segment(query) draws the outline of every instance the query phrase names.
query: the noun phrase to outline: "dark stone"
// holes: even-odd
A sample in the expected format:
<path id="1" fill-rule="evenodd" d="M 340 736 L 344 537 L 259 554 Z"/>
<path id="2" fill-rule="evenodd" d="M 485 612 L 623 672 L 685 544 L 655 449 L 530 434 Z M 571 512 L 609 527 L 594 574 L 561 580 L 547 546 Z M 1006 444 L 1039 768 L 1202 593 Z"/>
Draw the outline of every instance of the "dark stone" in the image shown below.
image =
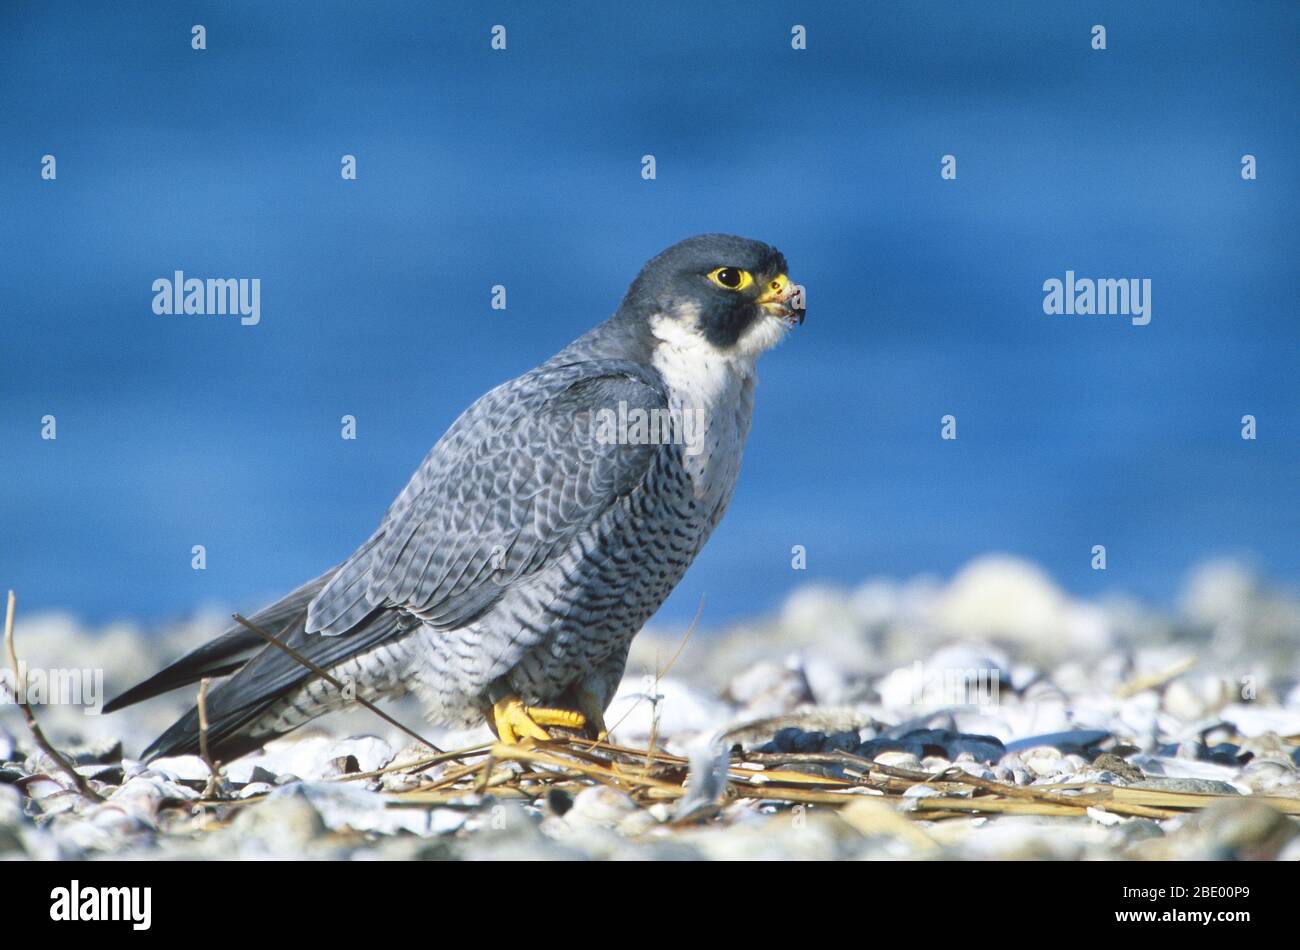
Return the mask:
<path id="1" fill-rule="evenodd" d="M 993 736 L 961 733 L 946 729 L 918 729 L 908 733 L 897 740 L 912 745 L 902 751 L 913 751 L 914 746 L 920 748 L 919 756 L 938 756 L 953 760 L 963 753 L 968 753 L 979 762 L 995 763 L 1007 752 L 1001 741 Z"/>
<path id="2" fill-rule="evenodd" d="M 269 769 L 265 769 L 259 765 L 255 765 L 252 772 L 249 773 L 248 780 L 248 784 L 251 785 L 255 782 L 264 782 L 268 785 L 274 785 L 276 781 L 276 774 Z"/>
<path id="3" fill-rule="evenodd" d="M 124 780 L 124 771 L 120 764 L 95 764 L 76 767 L 76 771 L 85 778 L 90 779 L 112 785 L 120 785 Z"/>
<path id="4" fill-rule="evenodd" d="M 337 757 L 331 760 L 331 765 L 337 770 L 338 774 L 345 775 L 357 774 L 361 771 L 359 763 L 355 755 L 350 754 Z"/>
<path id="5" fill-rule="evenodd" d="M 1242 764 L 1254 756 L 1248 752 L 1243 753 L 1239 746 L 1229 742 L 1221 742 L 1209 747 L 1202 745 L 1197 748 L 1198 757 L 1202 760 L 1232 766 Z"/>
<path id="6" fill-rule="evenodd" d="M 811 732 L 800 732 L 794 740 L 794 751 L 798 753 L 820 753 L 827 738 L 825 734 L 817 731 Z"/>
<path id="7" fill-rule="evenodd" d="M 1007 751 L 1001 740 L 993 736 L 974 734 L 962 734 L 957 736 L 949 746 L 949 759 L 954 760 L 963 753 L 970 753 L 975 760 L 988 764 L 997 763 Z"/>
<path id="8" fill-rule="evenodd" d="M 773 738 L 771 744 L 775 748 L 771 751 L 782 752 L 794 752 L 796 743 L 803 731 L 795 727 L 787 727 L 777 731 Z"/>
<path id="9" fill-rule="evenodd" d="M 849 730 L 835 733 L 827 737 L 823 745 L 824 751 L 830 752 L 835 751 L 842 751 L 851 752 L 858 747 L 861 741 L 858 732 Z"/>
<path id="10" fill-rule="evenodd" d="M 818 754 L 825 754 L 837 752 L 855 752 L 861 743 L 860 736 L 856 731 L 848 730 L 830 734 L 814 730 L 807 731 L 794 727 L 787 727 L 778 731 L 771 740 L 756 749 L 759 753 Z"/>
<path id="11" fill-rule="evenodd" d="M 1097 747 L 1112 736 L 1109 732 L 1098 730 L 1085 730 L 1081 729 L 1064 732 L 1036 736 L 1016 740 L 1005 746 L 1008 752 L 1020 752 L 1040 746 L 1049 746 L 1055 748 L 1064 754 L 1078 754 L 1086 758 L 1095 753 Z"/>
<path id="12" fill-rule="evenodd" d="M 573 807 L 573 798 L 565 789 L 553 788 L 547 791 L 546 801 L 551 811 L 556 815 L 562 817 Z"/>
<path id="13" fill-rule="evenodd" d="M 118 764 L 122 758 L 123 749 L 121 741 L 104 741 L 65 752 L 65 757 L 75 766 L 105 764 Z"/>

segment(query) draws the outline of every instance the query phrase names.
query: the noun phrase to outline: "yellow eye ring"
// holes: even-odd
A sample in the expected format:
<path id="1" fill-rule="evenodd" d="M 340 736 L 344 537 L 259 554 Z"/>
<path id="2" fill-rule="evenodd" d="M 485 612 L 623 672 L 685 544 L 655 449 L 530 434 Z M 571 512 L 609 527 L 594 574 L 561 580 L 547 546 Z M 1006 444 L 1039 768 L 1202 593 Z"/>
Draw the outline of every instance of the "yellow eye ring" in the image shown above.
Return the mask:
<path id="1" fill-rule="evenodd" d="M 749 271 L 734 267 L 718 267 L 707 275 L 709 280 L 717 286 L 729 291 L 738 292 L 745 290 L 754 283 L 754 278 Z"/>

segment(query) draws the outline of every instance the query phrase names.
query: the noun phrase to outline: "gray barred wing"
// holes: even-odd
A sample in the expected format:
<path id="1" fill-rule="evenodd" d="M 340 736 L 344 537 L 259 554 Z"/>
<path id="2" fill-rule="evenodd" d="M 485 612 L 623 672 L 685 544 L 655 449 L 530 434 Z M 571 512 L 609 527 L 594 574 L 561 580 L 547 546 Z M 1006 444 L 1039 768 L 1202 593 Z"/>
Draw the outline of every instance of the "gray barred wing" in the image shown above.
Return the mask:
<path id="1" fill-rule="evenodd" d="M 389 511 L 377 532 L 346 562 L 311 604 L 306 630 L 331 635 L 346 633 L 378 606 L 398 608 L 440 628 L 461 627 L 485 615 L 513 585 L 541 570 L 612 505 L 642 483 L 660 444 L 628 444 L 608 438 L 607 415 L 667 409 L 667 399 L 660 379 L 645 367 L 629 361 L 599 360 L 541 367 L 486 394 L 458 419 L 429 454 Z"/>

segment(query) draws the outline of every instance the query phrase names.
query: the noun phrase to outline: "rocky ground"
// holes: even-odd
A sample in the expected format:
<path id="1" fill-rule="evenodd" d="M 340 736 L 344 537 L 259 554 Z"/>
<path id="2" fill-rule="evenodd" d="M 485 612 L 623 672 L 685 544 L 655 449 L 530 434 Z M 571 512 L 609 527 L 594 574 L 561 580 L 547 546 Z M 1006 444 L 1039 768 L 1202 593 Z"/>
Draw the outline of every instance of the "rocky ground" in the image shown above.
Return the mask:
<path id="1" fill-rule="evenodd" d="M 772 618 L 711 631 L 648 630 L 637 640 L 626 680 L 607 717 L 619 748 L 659 750 L 653 763 L 617 749 L 530 751 L 518 762 L 488 756 L 488 731 L 454 734 L 425 728 L 415 705 L 396 704 L 392 712 L 445 749 L 474 749 L 459 761 L 429 761 L 430 752 L 364 710 L 326 720 L 228 766 L 214 787 L 197 757 L 143 764 L 132 758 L 195 697 L 179 694 L 111 716 L 96 716 L 73 704 L 35 706 L 47 731 L 105 801 L 84 799 L 34 746 L 16 706 L 0 703 L 0 857 L 13 858 L 814 858 L 1259 858 L 1300 860 L 1300 600 L 1230 563 L 1208 564 L 1191 576 L 1175 609 L 1161 612 L 1122 598 L 1089 603 L 1067 597 L 1031 564 L 989 556 L 949 580 L 871 581 L 851 591 L 804 587 Z M 28 669 L 103 669 L 105 692 L 114 693 L 225 625 L 216 611 L 167 630 L 143 632 L 123 625 L 89 631 L 65 616 L 23 616 L 20 606 L 16 643 Z"/>

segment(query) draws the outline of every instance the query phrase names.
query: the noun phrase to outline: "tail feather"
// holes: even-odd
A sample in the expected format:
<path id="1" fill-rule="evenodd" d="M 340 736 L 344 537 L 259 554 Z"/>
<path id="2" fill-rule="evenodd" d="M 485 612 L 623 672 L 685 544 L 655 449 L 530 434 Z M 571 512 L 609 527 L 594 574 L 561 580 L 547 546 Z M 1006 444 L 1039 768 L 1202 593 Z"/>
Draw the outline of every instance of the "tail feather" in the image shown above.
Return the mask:
<path id="1" fill-rule="evenodd" d="M 158 673 L 124 692 L 106 704 L 103 711 L 110 713 L 177 688 L 195 683 L 204 678 L 223 676 L 238 670 L 266 645 L 261 636 L 236 623 L 217 638 L 193 650 Z M 294 624 L 301 624 L 308 605 L 334 574 L 333 568 L 251 617 L 253 623 L 277 636 Z"/>
<path id="2" fill-rule="evenodd" d="M 201 646 L 105 705 L 104 712 L 111 712 L 207 677 L 230 676 L 206 696 L 209 752 L 220 761 L 229 761 L 255 750 L 275 737 L 320 713 L 310 706 L 295 724 L 277 732 L 265 722 L 266 714 L 280 701 L 295 695 L 318 676 L 303 664 L 239 623 L 212 641 Z M 336 574 L 337 566 L 250 617 L 251 622 L 326 671 L 408 633 L 419 622 L 389 609 L 376 608 L 335 637 L 306 632 L 309 605 Z M 200 752 L 198 710 L 192 707 L 143 752 L 143 759 Z"/>
<path id="3" fill-rule="evenodd" d="M 278 701 L 295 694 L 317 675 L 282 650 L 263 643 L 263 648 L 206 697 L 209 752 L 220 761 L 229 761 L 254 750 L 283 732 L 270 731 L 262 720 Z M 277 638 L 325 671 L 408 633 L 415 622 L 395 612 L 379 608 L 343 636 L 329 637 L 306 632 L 301 614 L 295 624 L 277 634 Z M 142 756 L 147 760 L 165 756 L 199 753 L 200 746 L 198 710 L 193 707 L 147 748 Z"/>

